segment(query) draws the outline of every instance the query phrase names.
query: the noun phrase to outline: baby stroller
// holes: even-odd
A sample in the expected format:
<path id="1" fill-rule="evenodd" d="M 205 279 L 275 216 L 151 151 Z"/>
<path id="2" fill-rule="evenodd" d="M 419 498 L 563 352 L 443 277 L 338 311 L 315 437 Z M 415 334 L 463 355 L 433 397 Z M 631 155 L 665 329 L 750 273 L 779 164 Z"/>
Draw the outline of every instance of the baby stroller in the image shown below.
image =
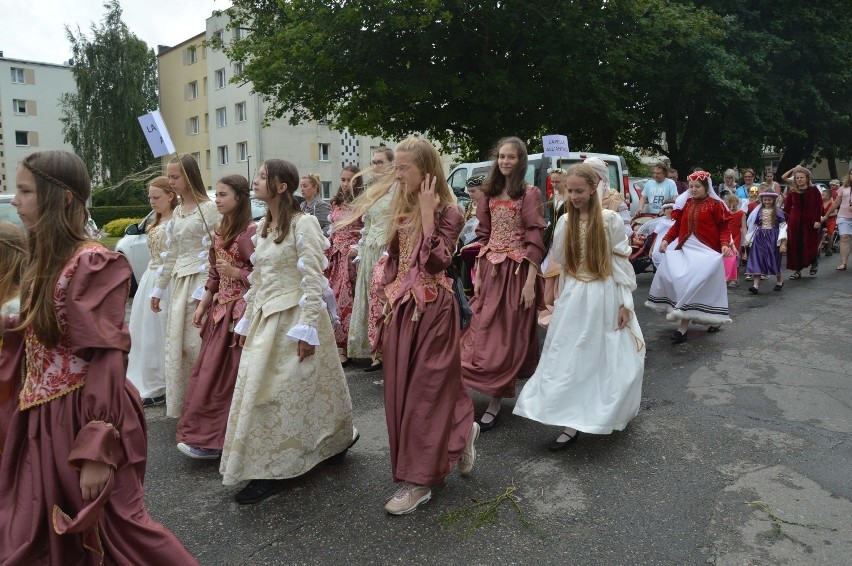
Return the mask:
<path id="1" fill-rule="evenodd" d="M 630 243 L 633 250 L 629 258 L 630 263 L 633 267 L 636 274 L 644 273 L 650 269 L 653 273 L 656 270 L 652 260 L 652 252 L 654 248 L 654 243 L 656 235 L 653 229 L 656 216 L 647 214 L 641 214 L 633 220 L 632 227 L 634 235 L 631 239 Z"/>

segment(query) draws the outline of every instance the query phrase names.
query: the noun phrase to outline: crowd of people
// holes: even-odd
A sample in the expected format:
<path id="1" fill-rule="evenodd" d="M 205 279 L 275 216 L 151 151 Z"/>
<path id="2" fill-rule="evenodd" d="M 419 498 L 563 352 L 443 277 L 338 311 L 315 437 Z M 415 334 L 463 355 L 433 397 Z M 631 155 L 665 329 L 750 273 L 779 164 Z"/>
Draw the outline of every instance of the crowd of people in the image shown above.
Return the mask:
<path id="1" fill-rule="evenodd" d="M 624 429 L 639 410 L 646 349 L 634 304 L 633 221 L 621 192 L 611 189 L 607 165 L 597 157 L 551 173 L 555 197 L 544 204 L 539 188 L 526 182 L 527 148 L 514 136 L 497 141 L 489 174 L 468 178 L 471 202 L 462 210 L 446 181 L 438 151 L 426 140 L 413 137 L 373 153 L 370 168 L 343 167 L 338 191 L 330 203 L 320 197 L 321 181 L 282 159 L 264 160 L 252 182 L 236 174 L 217 180 L 212 202 L 204 190 L 198 165 L 190 155 L 178 154 L 147 188 L 154 216 L 148 227 L 149 264 L 132 305 L 129 327 L 124 324 L 129 274 L 127 262 L 86 235 L 89 178 L 79 157 L 65 151 L 34 152 L 17 170 L 15 205 L 28 235 L 0 223 L 0 314 L 0 507 L 0 562 L 92 562 L 194 564 L 195 560 L 169 531 L 149 517 L 141 497 L 147 451 L 144 407 L 165 403 L 167 415 L 177 419 L 175 446 L 188 458 L 217 460 L 224 485 L 245 484 L 233 496 L 240 505 L 255 504 L 285 489 L 287 479 L 342 461 L 359 438 L 344 369 L 353 359 L 365 361 L 364 371 L 382 371 L 392 481 L 399 485 L 384 507 L 392 515 L 414 512 L 455 468 L 462 477 L 473 472 L 478 437 L 501 423 L 505 399 L 516 398 L 514 414 L 557 428 L 548 450 L 564 451 L 584 434 L 601 435 Z M 679 324 L 672 342 L 686 342 L 691 321 L 707 325 L 712 333 L 730 321 L 727 292 L 742 259 L 756 295 L 761 279 L 772 276 L 781 291 L 781 253 L 796 280 L 807 266 L 816 274 L 822 225 L 835 216 L 842 260 L 838 269 L 846 269 L 852 235 L 851 174 L 835 197 L 824 202 L 803 167 L 783 175 L 793 181 L 783 198 L 772 184 L 738 198 L 725 175 L 725 195 L 717 194 L 709 172 L 696 170 L 681 191 L 662 164 L 639 204 L 655 214 L 654 277 L 646 305 Z M 266 216 L 255 224 L 251 216 L 251 196 L 267 204 Z M 484 412 L 475 416 L 471 389 L 489 398 Z"/>

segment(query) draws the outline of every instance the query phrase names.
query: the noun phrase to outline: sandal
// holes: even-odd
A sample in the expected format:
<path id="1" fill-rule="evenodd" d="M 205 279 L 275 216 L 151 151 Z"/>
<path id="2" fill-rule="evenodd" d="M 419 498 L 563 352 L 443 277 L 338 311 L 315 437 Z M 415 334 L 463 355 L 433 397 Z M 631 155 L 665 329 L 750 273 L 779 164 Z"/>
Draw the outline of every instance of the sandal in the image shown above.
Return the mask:
<path id="1" fill-rule="evenodd" d="M 814 264 L 810 266 L 809 274 L 812 276 L 817 274 L 818 270 L 818 265 L 816 264 Z"/>
<path id="2" fill-rule="evenodd" d="M 838 271 L 844 271 L 847 269 L 847 265 L 845 264 L 841 264 L 835 269 Z"/>
<path id="3" fill-rule="evenodd" d="M 801 278 L 801 273 L 797 271 L 789 277 L 789 279 L 793 280 Z"/>

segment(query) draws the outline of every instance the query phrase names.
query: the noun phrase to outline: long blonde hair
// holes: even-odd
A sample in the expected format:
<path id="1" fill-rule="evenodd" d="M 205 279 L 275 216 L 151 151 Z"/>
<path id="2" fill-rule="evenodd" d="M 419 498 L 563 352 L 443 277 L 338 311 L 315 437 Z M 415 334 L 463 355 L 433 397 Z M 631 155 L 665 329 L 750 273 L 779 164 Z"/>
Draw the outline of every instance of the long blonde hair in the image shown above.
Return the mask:
<path id="1" fill-rule="evenodd" d="M 391 191 L 396 182 L 395 176 L 393 170 L 386 167 L 370 167 L 360 172 L 356 176 L 372 177 L 372 181 L 363 192 L 350 203 L 349 208 L 351 214 L 346 215 L 342 220 L 334 224 L 335 229 L 337 228 L 344 227 L 356 222 L 361 218 L 383 197 Z"/>
<path id="2" fill-rule="evenodd" d="M 598 181 L 594 169 L 587 165 L 579 163 L 571 166 L 565 175 L 566 179 L 573 176 L 581 178 L 589 187 L 591 194 L 589 201 L 589 220 L 586 230 L 584 263 L 580 264 L 581 248 L 580 211 L 569 203 L 566 207 L 566 231 L 564 273 L 569 276 L 596 279 L 606 279 L 612 275 L 610 242 L 604 223 L 602 207 L 596 192 Z"/>
<path id="3" fill-rule="evenodd" d="M 54 287 L 63 268 L 73 256 L 81 244 L 90 241 L 85 228 L 89 216 L 85 205 L 91 191 L 90 178 L 83 162 L 77 155 L 67 151 L 43 151 L 32 153 L 23 159 L 20 166 L 32 173 L 35 180 L 38 217 L 28 234 L 29 244 L 29 261 L 22 278 L 21 323 L 19 329 L 30 325 L 39 341 L 46 346 L 55 346 L 60 338 L 60 331 L 53 299 Z"/>
<path id="4" fill-rule="evenodd" d="M 436 179 L 435 191 L 440 201 L 439 209 L 449 205 L 456 206 L 455 198 L 446 181 L 439 154 L 433 145 L 427 141 L 416 137 L 408 137 L 398 144 L 395 151 L 398 160 L 399 153 L 411 153 L 413 164 L 420 170 L 424 177 L 428 174 Z M 413 230 L 412 234 L 419 234 L 422 228 L 422 221 L 419 202 L 419 189 L 406 188 L 395 191 L 390 207 L 391 224 L 388 233 L 388 241 L 392 240 L 402 225 L 409 225 Z M 381 182 L 393 183 L 392 175 L 388 175 Z"/>

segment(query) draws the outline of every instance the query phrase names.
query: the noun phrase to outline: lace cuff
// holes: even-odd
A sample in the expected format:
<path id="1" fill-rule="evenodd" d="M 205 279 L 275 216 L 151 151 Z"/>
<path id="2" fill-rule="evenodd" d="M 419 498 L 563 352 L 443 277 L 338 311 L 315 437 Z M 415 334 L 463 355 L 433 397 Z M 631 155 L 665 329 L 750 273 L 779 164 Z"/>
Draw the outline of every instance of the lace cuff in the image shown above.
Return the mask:
<path id="1" fill-rule="evenodd" d="M 191 296 L 194 300 L 199 300 L 203 299 L 205 292 L 205 286 L 202 285 L 195 289 Z"/>
<path id="2" fill-rule="evenodd" d="M 158 287 L 154 287 L 151 292 L 149 296 L 149 298 L 155 298 L 162 299 L 162 297 L 164 293 L 164 289 Z"/>
<path id="3" fill-rule="evenodd" d="M 244 316 L 243 316 L 236 325 L 234 329 L 234 333 L 243 336 L 247 336 L 249 331 L 250 319 Z"/>
<path id="4" fill-rule="evenodd" d="M 293 341 L 303 341 L 313 346 L 317 346 L 320 344 L 318 334 L 316 327 L 299 323 L 294 326 L 287 334 L 287 337 Z"/>

